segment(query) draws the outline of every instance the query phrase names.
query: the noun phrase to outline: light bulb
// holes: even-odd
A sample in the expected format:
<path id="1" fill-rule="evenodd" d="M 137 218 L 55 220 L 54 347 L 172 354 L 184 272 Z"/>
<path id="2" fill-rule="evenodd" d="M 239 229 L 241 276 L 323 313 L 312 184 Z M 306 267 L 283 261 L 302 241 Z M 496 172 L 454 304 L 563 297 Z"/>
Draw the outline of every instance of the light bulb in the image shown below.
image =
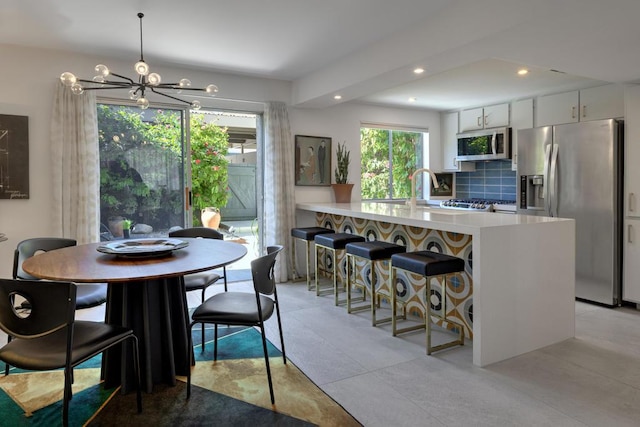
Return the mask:
<path id="1" fill-rule="evenodd" d="M 99 74 L 99 75 L 94 76 L 92 80 L 97 83 L 104 83 L 105 80 L 103 75 Z"/>
<path id="2" fill-rule="evenodd" d="M 83 86 L 78 83 L 73 83 L 71 86 L 71 90 L 73 94 L 78 95 L 82 94 L 84 91 Z"/>
<path id="3" fill-rule="evenodd" d="M 134 67 L 138 75 L 145 76 L 149 73 L 149 67 L 145 62 L 141 60 L 142 61 L 137 62 Z"/>
<path id="4" fill-rule="evenodd" d="M 192 110 L 199 110 L 201 108 L 201 104 L 200 101 L 196 100 L 191 103 Z"/>
<path id="5" fill-rule="evenodd" d="M 190 87 L 191 85 L 191 81 L 188 79 L 184 78 L 179 81 L 179 86 L 182 87 Z"/>
<path id="6" fill-rule="evenodd" d="M 206 92 L 211 95 L 215 95 L 218 91 L 218 87 L 216 85 L 212 84 L 209 84 L 205 89 Z"/>
<path id="7" fill-rule="evenodd" d="M 136 101 L 136 103 L 142 110 L 147 109 L 149 105 L 149 101 L 146 98 L 142 97 Z"/>
<path id="8" fill-rule="evenodd" d="M 61 74 L 60 79 L 62 83 L 66 86 L 72 86 L 75 82 L 76 84 L 77 79 L 75 75 L 69 72 L 65 72 Z"/>
<path id="9" fill-rule="evenodd" d="M 134 100 L 138 100 L 140 96 L 137 90 L 133 89 L 129 91 L 129 99 Z"/>
<path id="10" fill-rule="evenodd" d="M 159 74 L 155 73 L 151 73 L 148 77 L 148 81 L 150 85 L 155 86 L 159 85 L 161 81 L 161 77 Z"/>
<path id="11" fill-rule="evenodd" d="M 99 64 L 95 66 L 95 71 L 100 75 L 104 77 L 108 76 L 110 73 L 110 72 L 107 66 L 102 64 Z"/>

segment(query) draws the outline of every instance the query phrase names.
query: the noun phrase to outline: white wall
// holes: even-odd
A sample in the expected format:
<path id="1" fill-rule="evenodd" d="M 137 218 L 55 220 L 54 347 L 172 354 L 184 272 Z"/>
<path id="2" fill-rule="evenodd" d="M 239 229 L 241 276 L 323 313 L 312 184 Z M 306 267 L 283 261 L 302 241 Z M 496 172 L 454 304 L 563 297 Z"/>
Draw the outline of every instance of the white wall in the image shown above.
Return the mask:
<path id="1" fill-rule="evenodd" d="M 52 198 L 49 131 L 54 89 L 61 72 L 69 71 L 84 78 L 92 78 L 95 64 L 104 63 L 117 73 L 133 76 L 133 64 L 137 58 L 123 60 L 79 55 L 58 51 L 19 48 L 14 46 L 0 45 L 0 80 L 3 84 L 0 94 L 0 114 L 27 115 L 29 119 L 29 138 L 30 198 L 25 200 L 0 200 L 0 231 L 7 234 L 8 240 L 0 244 L 0 277 L 11 277 L 13 251 L 19 241 L 37 236 L 60 236 L 60 230 L 51 222 Z M 355 184 L 354 199 L 360 195 L 359 177 L 360 173 L 359 132 L 361 122 L 430 128 L 431 158 L 440 159 L 439 138 L 439 118 L 437 113 L 413 110 L 393 109 L 365 105 L 346 104 L 321 110 L 290 108 L 291 134 L 330 136 L 334 144 L 345 141 L 351 153 L 350 181 Z M 188 77 L 197 88 L 210 83 L 218 84 L 220 91 L 217 98 L 200 98 L 204 107 L 262 112 L 264 101 L 280 101 L 290 104 L 292 86 L 289 82 L 191 70 L 155 65 L 152 58 L 146 58 L 153 70 L 157 70 L 166 82 Z M 331 187 L 296 187 L 296 201 L 332 201 Z M 332 154 L 332 165 L 335 165 L 335 148 Z M 108 94 L 114 97 L 119 95 L 115 91 Z M 292 157 L 295 150 L 291 147 Z"/>
<path id="2" fill-rule="evenodd" d="M 361 123 L 374 123 L 392 126 L 412 127 L 428 129 L 430 142 L 429 147 L 429 167 L 438 170 L 441 164 L 440 137 L 440 121 L 438 112 L 431 111 L 391 108 L 369 105 L 351 103 L 323 109 L 311 109 L 293 108 L 289 109 L 292 134 L 332 137 L 332 161 L 331 178 L 334 183 L 334 171 L 336 163 L 336 157 L 335 153 L 337 144 L 345 142 L 347 147 L 351 152 L 351 161 L 349 171 L 349 182 L 354 184 L 352 196 L 353 201 L 360 201 L 360 173 L 361 169 L 360 142 L 360 131 Z M 296 202 L 330 202 L 334 201 L 331 187 L 298 186 L 296 190 Z M 294 151 L 292 146 L 292 156 Z"/>

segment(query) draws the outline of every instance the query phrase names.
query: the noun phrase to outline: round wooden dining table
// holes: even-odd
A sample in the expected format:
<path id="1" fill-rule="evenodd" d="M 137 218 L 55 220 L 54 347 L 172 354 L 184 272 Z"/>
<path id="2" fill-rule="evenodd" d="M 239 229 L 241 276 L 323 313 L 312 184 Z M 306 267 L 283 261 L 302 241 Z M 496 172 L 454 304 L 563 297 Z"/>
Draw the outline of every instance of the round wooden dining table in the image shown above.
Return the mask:
<path id="1" fill-rule="evenodd" d="M 23 264 L 23 270 L 32 276 L 44 279 L 85 283 L 108 282 L 105 322 L 131 328 L 139 339 L 142 388 L 151 393 L 155 384 L 175 385 L 177 375 L 186 375 L 190 365 L 191 350 L 188 346 L 189 317 L 183 275 L 214 269 L 233 263 L 246 255 L 247 249 L 239 244 L 215 239 L 181 238 L 189 245 L 159 257 L 124 257 L 102 253 L 97 249 L 105 243 L 95 243 L 68 247 L 47 252 L 27 259 Z M 129 351 L 124 348 L 112 348 L 103 355 L 102 374 L 106 389 L 121 385 L 124 393 L 136 389 Z"/>

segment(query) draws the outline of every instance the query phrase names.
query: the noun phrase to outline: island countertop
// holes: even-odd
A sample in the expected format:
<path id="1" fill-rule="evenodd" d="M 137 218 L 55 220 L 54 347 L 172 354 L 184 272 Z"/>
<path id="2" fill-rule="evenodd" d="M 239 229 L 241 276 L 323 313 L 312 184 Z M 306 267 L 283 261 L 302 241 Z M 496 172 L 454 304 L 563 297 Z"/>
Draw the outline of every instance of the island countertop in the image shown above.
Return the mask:
<path id="1" fill-rule="evenodd" d="M 473 363 L 478 366 L 484 366 L 574 337 L 575 331 L 575 220 L 513 214 L 458 211 L 422 206 L 413 209 L 405 205 L 376 202 L 354 202 L 350 203 L 300 203 L 296 205 L 296 226 L 318 226 L 322 215 L 344 217 L 340 222 L 351 222 L 348 218 L 463 234 L 471 237 L 472 257 L 473 305 Z"/>
<path id="2" fill-rule="evenodd" d="M 526 215 L 486 212 L 473 212 L 420 205 L 413 209 L 409 206 L 396 203 L 374 202 L 353 202 L 351 203 L 298 203 L 296 206 L 298 210 L 348 216 L 376 221 L 384 221 L 393 223 L 419 227 L 430 228 L 446 231 L 472 235 L 487 227 L 517 226 L 527 224 L 535 224 L 564 221 L 573 221 L 568 219 Z"/>

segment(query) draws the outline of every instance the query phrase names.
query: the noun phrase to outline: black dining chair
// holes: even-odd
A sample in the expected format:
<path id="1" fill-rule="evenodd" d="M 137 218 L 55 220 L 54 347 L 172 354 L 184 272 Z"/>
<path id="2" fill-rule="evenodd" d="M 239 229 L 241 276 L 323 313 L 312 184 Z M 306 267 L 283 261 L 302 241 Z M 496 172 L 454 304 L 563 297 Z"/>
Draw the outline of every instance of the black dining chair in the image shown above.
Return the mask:
<path id="1" fill-rule="evenodd" d="M 40 238 L 33 238 L 21 241 L 17 246 L 14 252 L 13 273 L 13 279 L 39 280 L 23 271 L 22 266 L 24 261 L 40 252 L 44 252 L 67 247 L 74 246 L 78 243 L 74 239 L 51 237 L 44 237 Z M 76 308 L 81 309 L 88 308 L 100 305 L 106 301 L 107 287 L 107 283 L 96 283 L 94 284 L 85 284 L 78 286 L 77 293 Z"/>
<path id="2" fill-rule="evenodd" d="M 217 352 L 218 324 L 258 327 L 261 333 L 270 393 L 271 403 L 275 403 L 267 346 L 267 342 L 263 323 L 272 316 L 275 310 L 278 324 L 283 360 L 286 365 L 286 358 L 275 278 L 273 273 L 277 255 L 283 250 L 283 246 L 277 245 L 267 247 L 267 255 L 254 259 L 251 264 L 254 292 L 231 292 L 219 293 L 209 298 L 194 311 L 190 325 L 189 342 L 189 350 L 191 355 L 192 342 L 191 331 L 195 324 L 200 323 L 204 328 L 204 324 L 215 324 L 214 347 L 214 361 L 217 360 Z M 187 398 L 190 398 L 191 386 L 191 374 L 189 370 L 187 377 Z M 203 339 L 202 344 L 203 351 L 205 343 Z"/>
<path id="3" fill-rule="evenodd" d="M 68 426 L 69 402 L 72 397 L 73 368 L 110 348 L 127 340 L 131 341 L 134 371 L 137 382 L 137 411 L 142 412 L 142 402 L 140 384 L 140 374 L 137 338 L 130 329 L 98 322 L 75 320 L 77 286 L 73 283 L 68 282 L 0 279 L 0 329 L 14 338 L 0 349 L 0 359 L 9 365 L 25 370 L 44 371 L 64 368 L 63 425 Z M 22 309 L 14 305 L 21 299 L 28 301 L 30 309 Z"/>

